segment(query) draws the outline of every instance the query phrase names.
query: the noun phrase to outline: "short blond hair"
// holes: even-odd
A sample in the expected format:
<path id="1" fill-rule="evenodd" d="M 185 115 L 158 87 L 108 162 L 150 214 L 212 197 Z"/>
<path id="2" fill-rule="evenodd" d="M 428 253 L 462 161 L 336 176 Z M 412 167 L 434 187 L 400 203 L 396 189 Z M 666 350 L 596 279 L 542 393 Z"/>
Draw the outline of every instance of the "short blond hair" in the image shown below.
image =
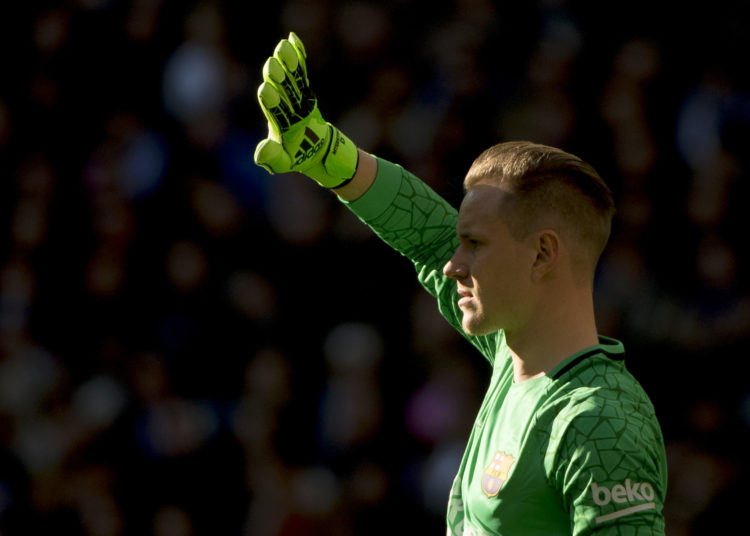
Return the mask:
<path id="1" fill-rule="evenodd" d="M 512 203 L 511 216 L 506 219 L 512 233 L 518 238 L 536 230 L 541 225 L 557 222 L 557 231 L 572 239 L 579 254 L 577 258 L 591 269 L 591 277 L 611 233 L 611 224 L 615 210 L 613 195 L 610 189 L 592 166 L 578 157 L 557 148 L 525 141 L 498 143 L 487 149 L 475 159 L 464 180 L 464 189 L 467 191 L 477 184 L 496 184 L 511 195 Z"/>

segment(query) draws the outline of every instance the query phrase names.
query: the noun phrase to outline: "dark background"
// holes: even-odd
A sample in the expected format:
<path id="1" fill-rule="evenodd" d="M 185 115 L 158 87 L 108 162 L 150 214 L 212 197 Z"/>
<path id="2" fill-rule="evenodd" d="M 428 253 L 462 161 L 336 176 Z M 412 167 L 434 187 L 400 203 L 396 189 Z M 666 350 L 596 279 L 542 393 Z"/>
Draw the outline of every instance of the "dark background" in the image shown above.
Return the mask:
<path id="1" fill-rule="evenodd" d="M 441 534 L 448 491 L 489 374 L 485 362 L 442 322 L 407 261 L 383 245 L 331 195 L 297 174 L 271 177 L 251 162 L 255 145 L 266 133 L 255 95 L 263 63 L 280 39 L 294 29 L 307 45 L 310 76 L 324 114 L 365 149 L 404 165 L 457 205 L 464 173 L 477 153 L 500 140 L 527 139 L 562 147 L 592 163 L 615 191 L 618 207 L 615 229 L 596 282 L 599 331 L 625 341 L 629 367 L 650 393 L 665 433 L 671 474 L 665 514 L 669 536 L 736 533 L 748 500 L 750 303 L 745 215 L 749 197 L 750 76 L 746 58 L 750 43 L 750 9 L 746 2 L 420 1 L 300 1 L 71 0 L 4 4 L 0 11 L 0 216 L 0 535 L 56 534 L 109 536 Z"/>

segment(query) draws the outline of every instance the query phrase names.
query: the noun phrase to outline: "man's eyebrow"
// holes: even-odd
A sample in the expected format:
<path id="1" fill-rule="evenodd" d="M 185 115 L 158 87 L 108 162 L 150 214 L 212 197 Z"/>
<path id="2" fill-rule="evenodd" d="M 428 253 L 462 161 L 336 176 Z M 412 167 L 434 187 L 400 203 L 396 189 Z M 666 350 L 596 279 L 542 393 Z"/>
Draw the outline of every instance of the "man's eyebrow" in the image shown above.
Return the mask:
<path id="1" fill-rule="evenodd" d="M 456 233 L 458 238 L 461 239 L 477 238 L 478 234 L 471 229 L 462 229 L 464 230 L 457 229 L 457 233 Z"/>

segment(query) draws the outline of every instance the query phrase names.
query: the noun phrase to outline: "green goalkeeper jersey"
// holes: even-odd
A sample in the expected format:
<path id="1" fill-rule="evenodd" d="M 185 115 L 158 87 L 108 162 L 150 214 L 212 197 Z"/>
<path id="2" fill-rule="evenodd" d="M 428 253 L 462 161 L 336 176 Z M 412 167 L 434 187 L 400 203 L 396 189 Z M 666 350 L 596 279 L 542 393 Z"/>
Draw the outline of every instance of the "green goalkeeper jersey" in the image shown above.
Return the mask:
<path id="1" fill-rule="evenodd" d="M 457 211 L 420 180 L 396 165 L 378 158 L 378 176 L 369 191 L 348 206 L 386 242 L 415 263 L 420 283 L 436 298 L 441 312 L 489 361 L 492 371 L 490 383 L 472 430 L 448 500 L 447 535 L 565 535 L 569 534 L 642 535 L 665 534 L 662 510 L 666 492 L 666 458 L 662 435 L 650 400 L 635 378 L 625 369 L 623 344 L 613 339 L 600 337 L 600 343 L 566 359 L 546 375 L 514 384 L 511 356 L 502 332 L 476 337 L 463 333 L 455 281 L 445 277 L 441 270 L 458 245 L 456 234 Z"/>

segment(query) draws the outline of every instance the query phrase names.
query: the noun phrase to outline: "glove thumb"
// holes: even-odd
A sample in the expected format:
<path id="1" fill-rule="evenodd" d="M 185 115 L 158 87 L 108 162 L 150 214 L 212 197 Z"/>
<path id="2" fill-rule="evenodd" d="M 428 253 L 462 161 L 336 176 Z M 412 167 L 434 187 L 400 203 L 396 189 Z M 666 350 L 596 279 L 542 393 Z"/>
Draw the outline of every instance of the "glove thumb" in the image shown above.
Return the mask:
<path id="1" fill-rule="evenodd" d="M 271 174 L 284 173 L 289 172 L 292 166 L 292 162 L 290 157 L 281 144 L 271 139 L 266 138 L 259 142 L 254 153 L 254 159 L 256 164 L 264 168 Z"/>

